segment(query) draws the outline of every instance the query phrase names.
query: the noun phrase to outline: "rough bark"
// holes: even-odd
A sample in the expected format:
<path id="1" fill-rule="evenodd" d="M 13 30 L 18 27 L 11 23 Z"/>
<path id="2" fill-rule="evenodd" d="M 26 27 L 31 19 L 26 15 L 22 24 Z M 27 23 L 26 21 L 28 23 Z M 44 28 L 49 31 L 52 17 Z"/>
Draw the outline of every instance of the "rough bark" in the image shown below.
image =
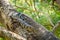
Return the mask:
<path id="1" fill-rule="evenodd" d="M 8 0 L 0 0 L 0 13 L 2 17 L 2 18 L 4 21 L 4 23 L 7 29 L 13 32 L 18 34 L 18 35 L 22 36 L 28 40 L 60 40 L 54 36 L 53 33 L 49 32 L 46 28 L 43 28 L 45 27 L 41 25 L 32 20 L 31 18 L 21 13 L 19 13 L 16 11 L 15 10 L 12 5 L 11 6 Z"/>
<path id="2" fill-rule="evenodd" d="M 8 38 L 6 39 L 9 40 L 14 40 L 12 39 L 19 40 L 27 40 L 21 36 L 20 36 L 17 34 L 8 30 L 3 27 L 0 26 L 0 36 Z"/>

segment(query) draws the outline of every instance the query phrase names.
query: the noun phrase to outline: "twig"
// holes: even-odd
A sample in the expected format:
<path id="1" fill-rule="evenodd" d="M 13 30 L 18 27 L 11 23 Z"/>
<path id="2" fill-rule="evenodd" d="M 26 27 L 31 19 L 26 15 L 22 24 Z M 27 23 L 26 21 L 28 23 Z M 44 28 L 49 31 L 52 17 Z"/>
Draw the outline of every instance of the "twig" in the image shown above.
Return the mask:
<path id="1" fill-rule="evenodd" d="M 29 7 L 30 5 L 27 1 L 29 0 L 25 0 L 25 1 L 28 5 Z"/>
<path id="2" fill-rule="evenodd" d="M 54 33 L 56 29 L 56 28 L 60 26 L 60 21 L 57 22 L 57 23 L 53 28 L 52 32 Z"/>

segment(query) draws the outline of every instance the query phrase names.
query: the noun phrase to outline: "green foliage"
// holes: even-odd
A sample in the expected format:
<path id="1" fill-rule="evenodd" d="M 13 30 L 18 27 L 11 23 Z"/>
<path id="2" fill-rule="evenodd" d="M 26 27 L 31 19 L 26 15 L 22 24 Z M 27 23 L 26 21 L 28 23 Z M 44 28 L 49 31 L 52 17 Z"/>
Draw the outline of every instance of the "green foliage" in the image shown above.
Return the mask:
<path id="1" fill-rule="evenodd" d="M 0 37 L 0 40 L 4 40 L 4 38 Z"/>

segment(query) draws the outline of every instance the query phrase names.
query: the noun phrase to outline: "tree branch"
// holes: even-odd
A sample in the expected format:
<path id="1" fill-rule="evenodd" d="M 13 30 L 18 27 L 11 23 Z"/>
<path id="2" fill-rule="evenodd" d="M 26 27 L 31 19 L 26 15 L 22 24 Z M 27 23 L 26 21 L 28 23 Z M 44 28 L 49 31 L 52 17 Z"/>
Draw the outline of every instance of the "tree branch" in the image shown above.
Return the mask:
<path id="1" fill-rule="evenodd" d="M 4 35 L 8 37 L 11 37 L 12 39 L 13 40 L 13 37 L 15 39 L 22 40 L 26 40 L 26 39 L 19 35 L 13 32 L 9 31 L 3 27 L 0 26 L 0 35 L 3 35 L 4 37 Z"/>

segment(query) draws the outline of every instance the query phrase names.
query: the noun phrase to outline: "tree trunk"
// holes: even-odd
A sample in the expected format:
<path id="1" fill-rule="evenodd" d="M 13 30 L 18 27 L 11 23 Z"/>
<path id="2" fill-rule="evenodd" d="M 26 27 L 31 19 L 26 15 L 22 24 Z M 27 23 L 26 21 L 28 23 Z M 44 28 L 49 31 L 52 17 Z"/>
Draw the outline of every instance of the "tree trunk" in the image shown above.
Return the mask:
<path id="1" fill-rule="evenodd" d="M 7 29 L 13 32 L 18 34 L 18 35 L 22 36 L 28 40 L 60 40 L 54 36 L 53 33 L 50 32 L 45 28 L 41 25 L 32 20 L 32 19 L 24 14 L 20 13 L 19 13 L 16 11 L 15 10 L 11 4 L 10 6 L 9 0 L 0 0 L 0 13 L 2 17 L 0 17 L 4 20 L 3 24 L 4 22 L 6 29 Z M 15 40 L 15 39 L 14 38 L 14 40 Z"/>

